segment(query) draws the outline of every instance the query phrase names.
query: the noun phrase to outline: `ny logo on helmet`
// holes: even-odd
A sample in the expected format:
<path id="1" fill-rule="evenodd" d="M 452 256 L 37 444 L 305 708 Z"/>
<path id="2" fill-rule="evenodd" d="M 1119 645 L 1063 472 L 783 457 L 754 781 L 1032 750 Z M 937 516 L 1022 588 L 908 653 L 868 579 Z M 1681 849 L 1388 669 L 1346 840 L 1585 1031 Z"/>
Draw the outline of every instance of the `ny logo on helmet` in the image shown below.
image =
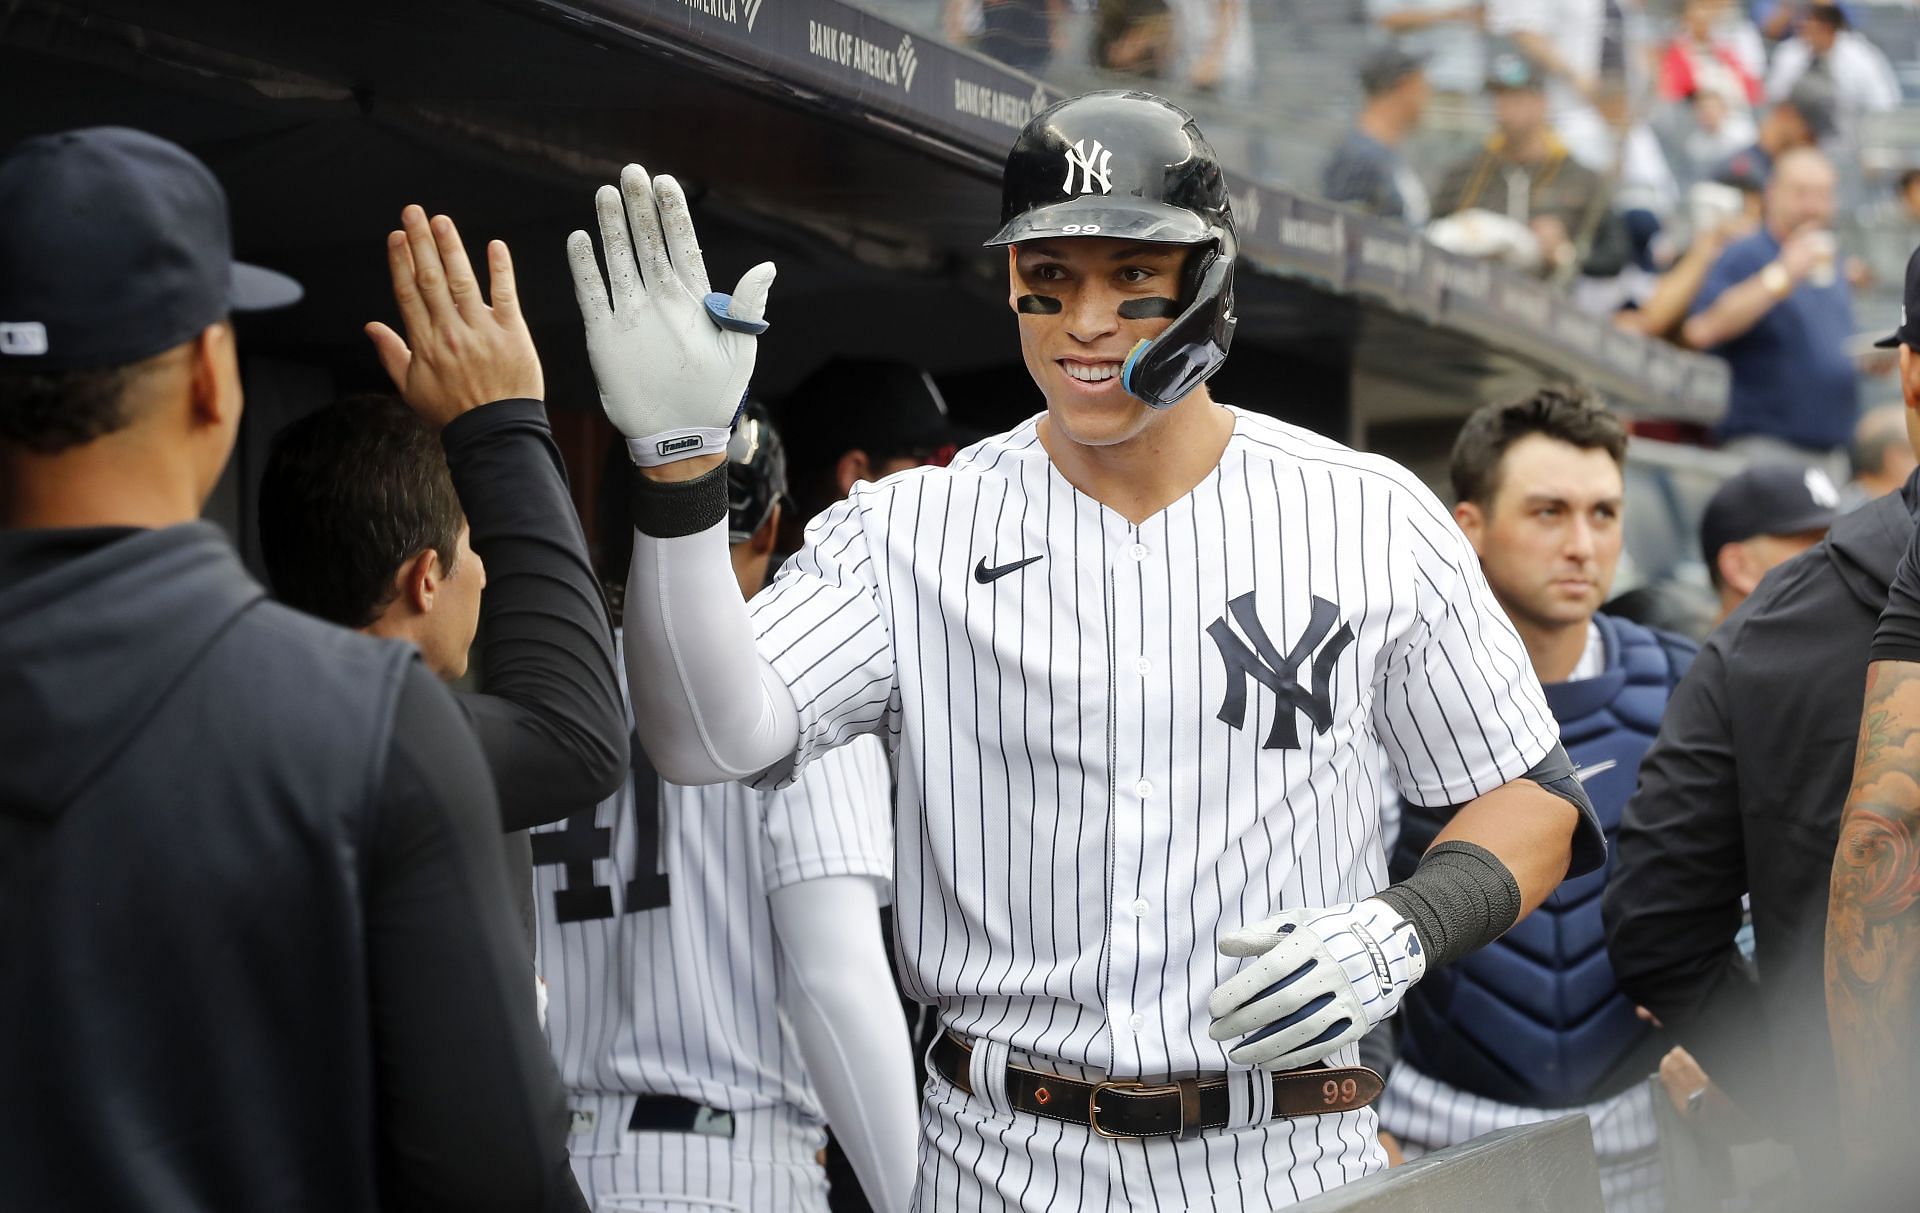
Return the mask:
<path id="1" fill-rule="evenodd" d="M 1110 170 L 1111 153 L 1098 140 L 1094 141 L 1090 153 L 1086 147 L 1086 140 L 1077 140 L 1067 154 L 1067 169 L 1063 190 L 1067 194 L 1087 194 L 1097 192 L 1104 194 L 1111 193 Z M 1080 176 L 1080 189 L 1075 189 L 1076 170 Z"/>
<path id="2" fill-rule="evenodd" d="M 1228 612 L 1248 639 L 1244 641 L 1236 634 L 1224 615 L 1205 629 L 1218 648 L 1226 669 L 1226 690 L 1216 719 L 1237 730 L 1244 728 L 1247 705 L 1247 682 L 1249 678 L 1268 688 L 1277 697 L 1277 708 L 1262 749 L 1301 749 L 1296 716 L 1304 711 L 1316 732 L 1324 735 L 1335 723 L 1330 684 L 1336 663 L 1355 637 L 1349 625 L 1338 619 L 1340 607 L 1317 596 L 1312 597 L 1310 617 L 1298 641 L 1283 656 L 1267 633 L 1258 616 L 1251 591 L 1228 602 Z M 1298 674 L 1311 655 L 1311 691 L 1299 686 Z"/>

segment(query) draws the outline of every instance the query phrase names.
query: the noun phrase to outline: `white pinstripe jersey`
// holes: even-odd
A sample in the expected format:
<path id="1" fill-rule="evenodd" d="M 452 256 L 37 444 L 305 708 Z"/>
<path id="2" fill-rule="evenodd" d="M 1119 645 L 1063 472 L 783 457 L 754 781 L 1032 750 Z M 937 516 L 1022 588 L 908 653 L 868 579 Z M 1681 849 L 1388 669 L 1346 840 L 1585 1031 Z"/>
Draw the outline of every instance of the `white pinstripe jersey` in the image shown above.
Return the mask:
<path id="1" fill-rule="evenodd" d="M 861 487 L 809 526 L 807 547 L 750 606 L 762 652 L 793 690 L 800 716 L 800 764 L 866 731 L 888 738 L 898 771 L 896 925 L 907 992 L 938 1004 L 948 1027 L 1032 1054 L 1131 1078 L 1235 1070 L 1207 1033 L 1206 995 L 1238 965 L 1216 953 L 1216 935 L 1282 908 L 1358 901 L 1384 885 L 1380 771 L 1420 804 L 1459 804 L 1526 772 L 1558 736 L 1519 638 L 1489 592 L 1471 548 L 1432 494 L 1399 466 L 1259 415 L 1235 410 L 1236 429 L 1218 466 L 1188 495 L 1137 527 L 1072 489 L 1046 458 L 1033 421 L 966 450 L 946 469 L 916 469 Z"/>
<path id="2" fill-rule="evenodd" d="M 738 783 L 692 788 L 667 783 L 653 773 L 636 743 L 633 774 L 617 794 L 591 811 L 533 833 L 539 969 L 549 990 L 548 1039 L 564 1083 L 574 1091 L 671 1094 L 734 1111 L 785 1103 L 818 1121 L 824 1119 L 790 1029 L 778 1012 L 779 966 L 768 895 L 780 887 L 829 876 L 858 875 L 890 881 L 893 863 L 891 777 L 881 745 L 869 739 L 837 751 L 781 792 L 757 792 Z M 617 663 L 625 694 L 624 660 Z"/>

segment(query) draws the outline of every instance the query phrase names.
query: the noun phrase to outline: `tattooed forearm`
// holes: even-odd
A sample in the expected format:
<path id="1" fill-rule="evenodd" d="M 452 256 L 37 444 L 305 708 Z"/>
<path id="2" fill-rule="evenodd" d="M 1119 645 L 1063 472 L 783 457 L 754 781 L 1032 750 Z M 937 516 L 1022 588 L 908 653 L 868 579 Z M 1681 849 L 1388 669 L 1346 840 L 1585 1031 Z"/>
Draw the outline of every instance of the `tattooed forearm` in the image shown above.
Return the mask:
<path id="1" fill-rule="evenodd" d="M 1842 818 L 1831 883 L 1826 956 L 1826 982 L 1830 1023 L 1848 1137 L 1872 1153 L 1892 1158 L 1887 1148 L 1910 1149 L 1910 1129 L 1920 1108 L 1919 1073 L 1920 1011 L 1920 663 L 1876 662 L 1869 669 L 1853 782 Z"/>

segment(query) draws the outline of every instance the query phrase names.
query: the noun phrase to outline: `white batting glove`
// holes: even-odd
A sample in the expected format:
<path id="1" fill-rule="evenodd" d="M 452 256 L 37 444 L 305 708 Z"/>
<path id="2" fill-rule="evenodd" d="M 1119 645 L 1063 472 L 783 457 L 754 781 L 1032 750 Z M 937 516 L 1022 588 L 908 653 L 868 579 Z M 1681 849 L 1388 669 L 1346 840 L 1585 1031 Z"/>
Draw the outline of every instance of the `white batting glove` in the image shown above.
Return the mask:
<path id="1" fill-rule="evenodd" d="M 731 297 L 712 293 L 683 190 L 671 176 L 650 177 L 639 165 L 626 166 L 618 188 L 601 186 L 595 200 L 607 275 L 604 281 L 588 233 L 577 230 L 567 238 L 576 296 L 585 323 L 589 355 L 606 415 L 626 438 L 634 462 L 647 467 L 724 451 L 752 372 L 768 294 L 776 269 L 764 262 L 745 272 Z"/>
<path id="2" fill-rule="evenodd" d="M 1427 958 L 1411 923 L 1385 902 L 1370 898 L 1357 904 L 1283 912 L 1221 937 L 1218 948 L 1226 956 L 1256 958 L 1209 995 L 1210 1037 L 1217 1041 L 1246 1037 L 1229 1055 L 1231 1061 L 1275 1071 L 1310 1066 L 1366 1034 L 1372 1026 L 1396 1010 L 1409 987 L 1424 975 Z"/>

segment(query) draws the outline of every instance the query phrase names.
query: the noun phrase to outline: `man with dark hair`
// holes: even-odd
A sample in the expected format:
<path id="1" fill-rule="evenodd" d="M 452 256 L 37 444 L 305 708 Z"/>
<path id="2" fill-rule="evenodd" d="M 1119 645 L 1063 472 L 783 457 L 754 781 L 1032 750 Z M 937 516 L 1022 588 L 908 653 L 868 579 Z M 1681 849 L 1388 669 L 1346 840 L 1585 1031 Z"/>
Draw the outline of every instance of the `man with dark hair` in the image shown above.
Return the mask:
<path id="1" fill-rule="evenodd" d="M 1453 448 L 1454 517 L 1474 548 L 1495 597 L 1519 632 L 1563 740 L 1610 839 L 1671 690 L 1692 660 L 1691 642 L 1600 613 L 1621 555 L 1626 432 L 1620 422 L 1584 391 L 1548 387 L 1514 403 L 1485 406 L 1470 417 Z M 1414 989 L 1401 1010 L 1403 1053 L 1381 1102 L 1381 1122 L 1414 1156 L 1499 1129 L 1583 1110 L 1591 1120 L 1609 1209 L 1657 1207 L 1661 1182 L 1652 1094 L 1643 1079 L 1657 1067 L 1663 1047 L 1606 970 L 1600 914 L 1605 867 L 1563 884 L 1537 912 L 1489 947 Z M 1411 870 L 1449 818 L 1409 804 L 1389 869 L 1395 876 Z"/>
<path id="2" fill-rule="evenodd" d="M 1422 61 L 1390 45 L 1374 50 L 1361 65 L 1359 76 L 1366 101 L 1342 144 L 1336 148 L 1323 173 L 1323 194 L 1331 201 L 1353 203 L 1365 211 L 1420 227 L 1430 218 L 1431 206 L 1425 190 L 1400 147 L 1419 126 L 1432 92 Z"/>
<path id="3" fill-rule="evenodd" d="M 438 434 L 395 397 L 373 394 L 345 399 L 289 424 L 273 441 L 261 494 L 260 517 L 264 561 L 276 594 L 285 602 L 347 628 L 363 629 L 410 605 L 394 571 L 423 559 L 448 582 L 472 562 L 469 527 Z M 466 667 L 466 653 L 440 653 L 432 643 L 414 638 L 430 668 L 454 678 Z M 352 467 L 355 474 L 342 476 L 341 467 Z"/>
<path id="4" fill-rule="evenodd" d="M 498 847 L 496 797 L 472 738 L 447 695 L 402 646 L 352 635 L 271 603 L 201 512 L 232 451 L 243 401 L 229 311 L 292 302 L 293 283 L 232 261 L 224 194 L 207 168 L 179 147 L 129 129 L 99 128 L 28 139 L 0 160 L 0 527 L 0 953 L 0 1168 L 8 1209 L 577 1208 L 565 1157 L 566 1109 L 529 997 Z"/>
<path id="5" fill-rule="evenodd" d="M 1800 19 L 1795 37 L 1781 44 L 1774 53 L 1767 81 L 1768 96 L 1782 99 L 1797 82 L 1814 77 L 1832 85 L 1843 126 L 1850 128 L 1864 114 L 1898 109 L 1902 95 L 1899 78 L 1885 55 L 1874 43 L 1852 28 L 1845 9 L 1836 4 L 1816 2 L 1809 6 Z"/>
<path id="6" fill-rule="evenodd" d="M 384 399 L 342 401 L 294 424 L 276 441 L 263 478 L 260 507 L 262 545 L 275 591 L 287 604 L 372 635 L 413 642 L 430 669 L 446 680 L 462 676 L 480 623 L 486 693 L 456 694 L 498 787 L 509 862 L 530 948 L 534 930 L 531 859 L 524 830 L 589 809 L 621 786 L 630 745 L 614 664 L 611 628 L 545 414 L 541 365 L 513 291 L 505 244 L 489 246 L 496 302 L 485 304 L 452 221 L 410 205 L 389 241 L 389 262 L 408 341 L 381 325 L 368 326 L 384 364 L 411 410 Z"/>

